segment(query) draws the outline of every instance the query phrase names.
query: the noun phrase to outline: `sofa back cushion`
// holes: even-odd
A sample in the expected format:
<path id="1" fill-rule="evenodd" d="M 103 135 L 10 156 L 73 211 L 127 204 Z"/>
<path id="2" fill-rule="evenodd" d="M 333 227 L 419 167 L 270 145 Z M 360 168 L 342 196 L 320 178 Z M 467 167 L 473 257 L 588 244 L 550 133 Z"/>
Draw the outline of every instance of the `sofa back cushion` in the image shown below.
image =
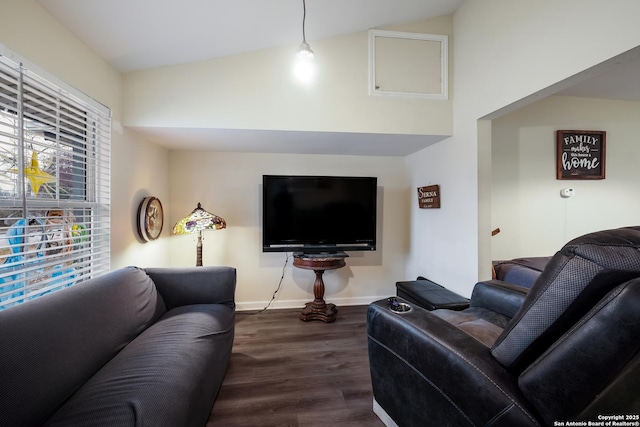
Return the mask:
<path id="1" fill-rule="evenodd" d="M 144 271 L 134 267 L 127 267 L 87 281 L 0 312 L 0 415 L 7 425 L 41 425 L 55 412 L 57 408 L 117 353 L 165 312 L 165 305 L 151 280 Z"/>
<path id="2" fill-rule="evenodd" d="M 491 351 L 497 360 L 512 371 L 520 372 L 538 357 L 555 341 L 601 300 L 603 296 L 616 286 L 640 275 L 640 227 L 630 227 L 591 233 L 573 240 L 565 245 L 550 261 L 529 292 L 522 306 L 497 340 Z"/>

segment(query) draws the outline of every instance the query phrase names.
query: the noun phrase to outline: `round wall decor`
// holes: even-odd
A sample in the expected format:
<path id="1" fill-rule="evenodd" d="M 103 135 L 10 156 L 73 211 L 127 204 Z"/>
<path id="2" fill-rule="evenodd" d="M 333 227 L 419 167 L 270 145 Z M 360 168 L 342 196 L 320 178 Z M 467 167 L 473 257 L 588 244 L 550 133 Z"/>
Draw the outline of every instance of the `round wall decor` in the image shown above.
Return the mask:
<path id="1" fill-rule="evenodd" d="M 145 197 L 139 206 L 137 215 L 138 219 L 137 224 L 138 232 L 140 236 L 145 242 L 155 240 L 160 236 L 163 226 L 164 218 L 162 205 L 159 199 L 155 197 Z"/>

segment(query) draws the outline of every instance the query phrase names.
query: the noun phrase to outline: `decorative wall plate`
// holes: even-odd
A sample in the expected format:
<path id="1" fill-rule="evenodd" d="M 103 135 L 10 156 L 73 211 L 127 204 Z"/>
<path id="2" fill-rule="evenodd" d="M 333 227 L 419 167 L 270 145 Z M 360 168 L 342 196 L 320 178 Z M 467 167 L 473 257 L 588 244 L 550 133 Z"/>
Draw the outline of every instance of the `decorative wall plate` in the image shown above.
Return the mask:
<path id="1" fill-rule="evenodd" d="M 139 206 L 137 217 L 138 217 L 137 226 L 138 232 L 140 236 L 145 242 L 155 240 L 160 236 L 163 226 L 164 218 L 162 205 L 159 199 L 155 197 L 145 197 Z"/>

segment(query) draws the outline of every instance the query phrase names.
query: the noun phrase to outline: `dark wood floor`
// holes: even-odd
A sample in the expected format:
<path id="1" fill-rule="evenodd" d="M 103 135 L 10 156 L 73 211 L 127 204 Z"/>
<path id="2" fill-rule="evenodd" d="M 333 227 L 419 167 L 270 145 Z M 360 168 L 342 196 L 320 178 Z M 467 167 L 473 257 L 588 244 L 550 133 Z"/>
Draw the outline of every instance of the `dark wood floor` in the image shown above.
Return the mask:
<path id="1" fill-rule="evenodd" d="M 259 314 L 237 313 L 235 340 L 229 368 L 206 427 L 255 426 L 367 426 L 382 427 L 382 423 L 372 411 L 372 395 L 368 362 L 366 328 L 366 306 L 339 307 L 337 321 L 327 324 L 320 321 L 304 322 L 298 319 L 299 310 L 268 310 Z"/>

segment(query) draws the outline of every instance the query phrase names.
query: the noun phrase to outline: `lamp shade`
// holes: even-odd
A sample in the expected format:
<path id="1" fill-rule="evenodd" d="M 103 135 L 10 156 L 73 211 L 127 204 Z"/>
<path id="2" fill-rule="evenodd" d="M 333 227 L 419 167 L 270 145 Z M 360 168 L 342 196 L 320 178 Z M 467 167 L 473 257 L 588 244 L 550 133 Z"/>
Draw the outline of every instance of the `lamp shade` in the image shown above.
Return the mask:
<path id="1" fill-rule="evenodd" d="M 226 223 L 224 219 L 214 214 L 208 212 L 202 208 L 200 203 L 198 203 L 197 208 L 192 211 L 189 215 L 179 221 L 173 228 L 173 234 L 187 234 L 198 233 L 196 261 L 196 266 L 202 266 L 202 230 L 217 230 L 226 228 Z"/>
<path id="2" fill-rule="evenodd" d="M 199 232 L 205 230 L 217 230 L 226 228 L 226 223 L 224 219 L 214 214 L 208 212 L 202 208 L 200 202 L 196 207 L 189 215 L 182 219 L 174 226 L 173 231 L 174 234 L 189 234 Z"/>

